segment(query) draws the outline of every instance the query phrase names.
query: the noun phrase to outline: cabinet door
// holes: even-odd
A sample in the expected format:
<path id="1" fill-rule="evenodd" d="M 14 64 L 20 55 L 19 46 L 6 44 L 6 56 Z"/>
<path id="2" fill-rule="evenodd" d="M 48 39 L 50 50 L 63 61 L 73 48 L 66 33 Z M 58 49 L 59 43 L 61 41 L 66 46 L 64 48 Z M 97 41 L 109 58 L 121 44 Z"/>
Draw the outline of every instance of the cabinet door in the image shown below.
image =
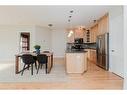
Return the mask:
<path id="1" fill-rule="evenodd" d="M 83 55 L 85 55 L 84 58 L 85 56 L 84 60 L 85 64 L 84 65 L 84 71 L 87 71 L 88 66 L 88 62 L 87 58 L 88 56 L 88 52 L 87 52 Z"/>
<path id="2" fill-rule="evenodd" d="M 86 44 L 87 40 L 87 30 L 84 30 L 84 41 Z"/>
<path id="3" fill-rule="evenodd" d="M 85 35 L 84 30 L 80 29 L 75 29 L 74 34 L 75 34 L 75 38 L 84 38 L 84 33 Z"/>
<path id="4" fill-rule="evenodd" d="M 96 63 L 96 50 L 91 50 L 91 61 L 94 63 Z"/>
<path id="5" fill-rule="evenodd" d="M 69 53 L 67 53 L 66 56 L 66 69 L 67 73 L 74 73 L 76 69 L 75 62 L 75 57 L 73 53 L 73 55 Z"/>
<path id="6" fill-rule="evenodd" d="M 84 71 L 85 66 L 85 62 L 84 59 L 85 61 L 84 53 L 77 53 L 75 57 L 76 57 L 75 64 L 76 68 L 76 72 L 79 73 L 83 73 Z"/>
<path id="7" fill-rule="evenodd" d="M 66 56 L 66 67 L 67 73 L 83 73 L 85 70 L 85 63 L 86 65 L 85 61 L 85 57 L 84 53 L 67 53 Z"/>
<path id="8" fill-rule="evenodd" d="M 87 53 L 87 59 L 89 62 L 96 63 L 96 50 L 88 49 L 86 49 Z"/>
<path id="9" fill-rule="evenodd" d="M 98 35 L 103 34 L 108 32 L 108 24 L 109 26 L 108 22 L 109 23 L 108 19 L 109 21 L 108 16 L 109 15 L 106 15 L 100 19 L 98 23 L 98 31 L 99 31 Z"/>
<path id="10" fill-rule="evenodd" d="M 91 31 L 91 42 L 96 42 L 97 32 L 98 34 L 98 24 L 96 24 L 96 25 L 92 27 L 90 33 Z"/>
<path id="11" fill-rule="evenodd" d="M 69 33 L 68 31 L 67 33 L 67 42 L 69 43 L 73 43 L 75 38 L 84 38 L 85 34 L 85 30 L 81 29 L 74 29 L 72 34 L 68 37 Z"/>
<path id="12" fill-rule="evenodd" d="M 90 49 L 85 49 L 87 52 L 87 60 L 90 60 Z"/>

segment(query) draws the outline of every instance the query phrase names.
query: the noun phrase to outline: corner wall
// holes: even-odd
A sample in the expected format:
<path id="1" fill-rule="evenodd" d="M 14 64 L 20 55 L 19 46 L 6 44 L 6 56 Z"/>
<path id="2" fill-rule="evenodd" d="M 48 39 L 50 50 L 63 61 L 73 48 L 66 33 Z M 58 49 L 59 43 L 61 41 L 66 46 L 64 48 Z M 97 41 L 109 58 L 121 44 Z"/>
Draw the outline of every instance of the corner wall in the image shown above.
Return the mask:
<path id="1" fill-rule="evenodd" d="M 54 53 L 54 57 L 64 57 L 65 56 L 66 42 L 66 30 L 64 29 L 55 29 L 57 30 L 53 30 L 52 33 L 52 50 Z"/>

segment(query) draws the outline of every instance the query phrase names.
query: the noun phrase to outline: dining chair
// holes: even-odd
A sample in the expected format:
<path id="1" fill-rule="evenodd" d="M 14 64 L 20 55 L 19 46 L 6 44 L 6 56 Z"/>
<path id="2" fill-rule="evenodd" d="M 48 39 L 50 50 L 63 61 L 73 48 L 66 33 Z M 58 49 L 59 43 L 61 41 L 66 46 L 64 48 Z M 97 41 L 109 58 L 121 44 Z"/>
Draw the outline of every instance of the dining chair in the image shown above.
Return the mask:
<path id="1" fill-rule="evenodd" d="M 43 54 L 38 54 L 37 56 L 37 60 L 39 64 L 37 70 L 37 74 L 38 74 L 40 66 L 44 64 L 45 64 L 45 69 L 46 75 L 48 71 L 47 70 L 47 65 L 48 59 L 47 55 Z"/>
<path id="2" fill-rule="evenodd" d="M 31 75 L 33 75 L 33 65 L 35 62 L 35 61 L 32 55 L 30 54 L 23 54 L 21 57 L 24 64 L 21 75 L 23 75 L 24 70 L 30 67 L 31 65 Z M 27 67 L 26 68 L 26 66 L 27 66 Z"/>

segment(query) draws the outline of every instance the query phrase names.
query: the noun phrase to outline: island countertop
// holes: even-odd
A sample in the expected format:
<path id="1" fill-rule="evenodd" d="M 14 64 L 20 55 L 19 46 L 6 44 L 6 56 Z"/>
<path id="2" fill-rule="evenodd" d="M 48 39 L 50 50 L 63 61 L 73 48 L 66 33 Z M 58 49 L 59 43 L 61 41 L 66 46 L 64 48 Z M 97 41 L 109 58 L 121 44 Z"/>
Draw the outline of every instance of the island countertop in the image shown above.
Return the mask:
<path id="1" fill-rule="evenodd" d="M 68 49 L 67 48 L 66 53 L 84 53 L 88 51 L 84 50 L 74 50 Z"/>

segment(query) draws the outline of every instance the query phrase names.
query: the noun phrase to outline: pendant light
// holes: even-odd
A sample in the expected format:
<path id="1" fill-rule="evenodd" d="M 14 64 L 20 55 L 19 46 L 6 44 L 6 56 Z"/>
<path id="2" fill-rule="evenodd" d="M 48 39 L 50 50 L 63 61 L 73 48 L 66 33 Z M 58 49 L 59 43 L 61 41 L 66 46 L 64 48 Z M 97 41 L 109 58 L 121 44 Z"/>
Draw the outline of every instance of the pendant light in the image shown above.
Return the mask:
<path id="1" fill-rule="evenodd" d="M 68 37 L 72 37 L 71 36 L 74 32 L 72 28 L 72 27 L 71 23 L 73 10 L 71 10 L 70 13 L 70 15 L 68 20 L 70 28 L 69 31 Z"/>

